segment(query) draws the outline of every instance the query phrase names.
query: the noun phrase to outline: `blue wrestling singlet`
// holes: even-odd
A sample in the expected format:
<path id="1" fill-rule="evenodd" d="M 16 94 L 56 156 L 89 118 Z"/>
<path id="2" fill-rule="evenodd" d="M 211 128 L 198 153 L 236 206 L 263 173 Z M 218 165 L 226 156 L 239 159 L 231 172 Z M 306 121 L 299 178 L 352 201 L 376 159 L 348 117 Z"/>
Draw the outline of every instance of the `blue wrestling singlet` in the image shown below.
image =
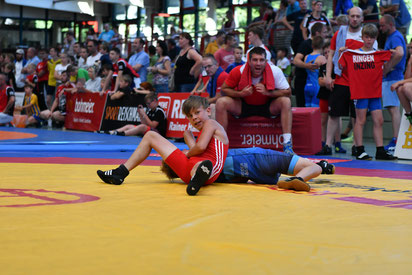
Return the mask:
<path id="1" fill-rule="evenodd" d="M 292 174 L 297 161 L 300 157 L 296 155 L 291 156 L 291 155 L 268 149 L 253 147 L 254 148 L 229 149 L 225 164 L 222 173 L 227 181 L 231 182 L 231 179 L 240 177 L 250 179 L 256 183 L 265 184 L 276 184 L 281 173 L 284 174 Z"/>

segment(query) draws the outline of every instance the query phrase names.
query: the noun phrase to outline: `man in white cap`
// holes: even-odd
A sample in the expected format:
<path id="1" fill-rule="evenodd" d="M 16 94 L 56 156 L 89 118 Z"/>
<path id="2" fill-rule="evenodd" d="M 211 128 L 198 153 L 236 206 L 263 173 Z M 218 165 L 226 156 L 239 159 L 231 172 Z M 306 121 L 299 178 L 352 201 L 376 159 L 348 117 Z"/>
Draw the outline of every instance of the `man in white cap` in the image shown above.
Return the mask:
<path id="1" fill-rule="evenodd" d="M 16 50 L 15 67 L 15 71 L 16 87 L 16 91 L 23 91 L 24 89 L 25 81 L 24 76 L 21 72 L 25 65 L 26 65 L 27 61 L 28 60 L 24 59 L 24 50 L 22 49 L 18 49 Z"/>

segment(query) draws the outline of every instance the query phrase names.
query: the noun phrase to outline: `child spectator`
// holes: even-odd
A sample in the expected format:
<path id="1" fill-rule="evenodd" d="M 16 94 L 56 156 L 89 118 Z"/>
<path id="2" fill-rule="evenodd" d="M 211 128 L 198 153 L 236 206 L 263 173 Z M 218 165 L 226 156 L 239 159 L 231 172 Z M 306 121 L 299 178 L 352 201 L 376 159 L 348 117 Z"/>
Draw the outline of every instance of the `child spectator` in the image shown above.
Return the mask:
<path id="1" fill-rule="evenodd" d="M 319 107 L 319 100 L 317 97 L 320 88 L 318 79 L 319 75 L 319 69 L 312 70 L 306 69 L 307 73 L 307 77 L 306 84 L 304 89 L 305 99 L 305 107 Z M 322 54 L 322 48 L 324 44 L 324 39 L 320 36 L 315 36 L 312 40 L 312 45 L 313 51 L 305 57 L 305 63 L 311 63 L 317 65 L 317 67 L 326 64 L 326 58 Z"/>
<path id="2" fill-rule="evenodd" d="M 120 99 L 121 98 L 126 95 L 126 96 L 130 95 L 132 91 L 131 87 L 132 83 L 132 78 L 128 75 L 123 75 L 120 79 L 119 84 L 119 88 L 114 92 L 109 92 L 110 98 L 112 100 Z"/>
<path id="3" fill-rule="evenodd" d="M 25 83 L 29 85 L 33 88 L 33 92 L 36 96 L 38 101 L 37 101 L 41 111 L 48 109 L 46 103 L 45 99 L 44 94 L 39 92 L 39 88 L 38 81 L 39 83 L 38 77 L 36 73 L 36 65 L 33 63 L 31 63 L 26 66 L 26 71 L 28 74 L 26 78 Z"/>
<path id="4" fill-rule="evenodd" d="M 141 121 L 141 124 L 135 125 L 129 124 L 116 130 L 105 132 L 114 135 L 126 136 L 139 135 L 143 135 L 151 130 L 156 132 L 165 137 L 166 133 L 167 124 L 167 120 L 165 112 L 159 105 L 158 99 L 155 93 L 153 92 L 145 96 L 145 101 L 147 108 L 146 113 L 142 105 L 138 105 L 138 110 Z"/>
<path id="5" fill-rule="evenodd" d="M 37 88 L 39 103 L 41 110 L 49 109 L 46 101 L 47 95 L 47 87 L 49 74 L 48 69 L 48 55 L 46 50 L 44 49 L 40 49 L 39 52 L 39 58 L 42 60 L 37 64 L 36 69 L 36 74 L 38 78 L 38 88 Z M 42 106 L 43 104 L 44 102 L 44 106 Z"/>
<path id="6" fill-rule="evenodd" d="M 69 63 L 69 58 L 67 54 L 65 53 L 60 53 L 60 55 L 61 63 L 56 65 L 54 71 L 54 77 L 56 80 L 56 86 L 58 86 L 63 83 L 62 82 L 60 78 L 61 78 L 60 76 L 62 72 L 67 70 L 67 68 L 70 64 Z"/>
<path id="7" fill-rule="evenodd" d="M 37 96 L 33 92 L 33 86 L 27 83 L 24 87 L 25 94 L 23 106 L 19 107 L 16 107 L 17 110 L 23 111 L 27 114 L 28 118 L 26 122 L 26 127 L 33 125 L 37 126 L 35 127 L 40 127 L 45 125 L 48 123 L 44 120 L 48 118 L 47 113 L 48 115 L 49 110 L 46 110 L 41 112 L 40 109 Z"/>
<path id="8" fill-rule="evenodd" d="M 284 48 L 280 48 L 277 52 L 277 61 L 276 65 L 281 69 L 285 76 L 285 77 L 289 77 L 291 72 L 291 64 L 289 59 L 287 58 L 288 52 L 287 48 L 283 47 Z"/>
<path id="9" fill-rule="evenodd" d="M 49 53 L 50 58 L 47 63 L 49 75 L 48 79 L 47 94 L 46 100 L 47 104 L 47 106 L 51 107 L 53 99 L 55 94 L 56 88 L 56 79 L 54 74 L 56 65 L 61 63 L 61 61 L 59 57 L 56 48 L 51 47 L 53 48 L 50 48 Z"/>
<path id="10" fill-rule="evenodd" d="M 229 65 L 225 71 L 228 73 L 234 68 L 238 66 L 243 65 L 245 62 L 242 60 L 243 56 L 243 51 L 242 47 L 238 46 L 234 49 L 235 62 Z"/>
<path id="11" fill-rule="evenodd" d="M 8 78 L 8 80 L 7 85 L 11 86 L 15 91 L 16 86 L 16 82 L 14 73 L 14 69 L 15 67 L 13 63 L 4 63 L 2 66 L 2 72 L 6 74 Z"/>
<path id="12" fill-rule="evenodd" d="M 343 53 L 339 59 L 339 63 L 343 70 L 347 70 L 349 78 L 349 84 L 351 95 L 351 99 L 355 100 L 356 120 L 354 127 L 354 137 L 356 146 L 356 159 L 361 160 L 371 160 L 372 158 L 365 151 L 363 144 L 363 128 L 366 121 L 366 114 L 369 109 L 373 122 L 373 134 L 376 146 L 376 154 L 374 158 L 384 160 L 392 160 L 396 158 L 386 152 L 383 146 L 383 127 L 382 105 L 381 101 L 382 95 L 382 78 L 383 72 L 382 65 L 391 58 L 391 51 L 374 51 L 373 46 L 378 35 L 378 30 L 376 26 L 372 24 L 366 24 L 362 30 L 362 39 L 364 43 L 363 47 L 358 50 L 348 50 Z M 343 46 L 339 51 L 347 50 Z"/>

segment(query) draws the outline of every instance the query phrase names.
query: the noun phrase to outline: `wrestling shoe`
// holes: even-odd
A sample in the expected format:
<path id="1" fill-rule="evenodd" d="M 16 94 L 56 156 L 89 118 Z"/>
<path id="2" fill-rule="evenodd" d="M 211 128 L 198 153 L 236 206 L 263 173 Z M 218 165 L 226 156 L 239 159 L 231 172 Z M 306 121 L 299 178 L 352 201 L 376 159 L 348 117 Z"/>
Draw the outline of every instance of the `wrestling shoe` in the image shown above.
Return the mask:
<path id="1" fill-rule="evenodd" d="M 375 157 L 376 160 L 395 160 L 398 158 L 394 156 L 383 150 L 384 151 L 377 151 Z"/>
<path id="2" fill-rule="evenodd" d="M 364 150 L 362 153 L 361 153 L 357 156 L 356 157 L 357 160 L 372 160 L 372 157 L 368 155 Z"/>
<path id="3" fill-rule="evenodd" d="M 395 150 L 396 146 L 397 138 L 393 137 L 395 138 L 392 138 L 388 145 L 387 145 L 383 148 L 387 151 L 393 152 Z"/>
<path id="4" fill-rule="evenodd" d="M 350 134 L 352 135 L 345 137 L 347 138 L 342 138 L 341 136 L 341 142 L 344 143 L 352 143 L 353 141 L 353 134 Z"/>
<path id="5" fill-rule="evenodd" d="M 212 172 L 213 166 L 212 162 L 209 160 L 203 160 L 199 165 L 195 173 L 187 187 L 186 191 L 188 195 L 194 196 L 207 181 L 209 179 Z"/>
<path id="6" fill-rule="evenodd" d="M 279 188 L 290 190 L 300 191 L 304 191 L 309 192 L 310 190 L 310 185 L 305 182 L 301 177 L 289 177 L 288 179 L 279 181 L 277 184 Z"/>
<path id="7" fill-rule="evenodd" d="M 335 152 L 338 153 L 346 154 L 346 151 L 342 146 L 340 142 L 336 142 L 335 145 Z"/>
<path id="8" fill-rule="evenodd" d="M 295 154 L 292 147 L 293 147 L 292 142 L 290 141 L 288 142 L 283 143 L 283 152 L 290 155 L 295 155 Z"/>
<path id="9" fill-rule="evenodd" d="M 327 146 L 329 145 L 324 145 L 321 150 L 321 151 L 318 152 L 314 155 L 332 155 L 332 151 L 331 147 Z"/>
<path id="10" fill-rule="evenodd" d="M 118 167 L 118 168 L 110 170 L 104 171 L 98 170 L 97 173 L 98 175 L 103 181 L 104 182 L 109 184 L 120 185 L 124 182 L 124 178 L 129 174 L 129 172 L 126 167 L 122 164 Z"/>
<path id="11" fill-rule="evenodd" d="M 351 151 L 352 151 L 351 155 L 356 157 L 357 155 L 357 150 L 355 145 L 353 145 Z"/>
<path id="12" fill-rule="evenodd" d="M 315 164 L 319 165 L 322 169 L 322 174 L 334 174 L 335 172 L 335 166 L 333 164 L 329 164 L 327 161 L 323 160 L 322 160 L 319 162 Z"/>

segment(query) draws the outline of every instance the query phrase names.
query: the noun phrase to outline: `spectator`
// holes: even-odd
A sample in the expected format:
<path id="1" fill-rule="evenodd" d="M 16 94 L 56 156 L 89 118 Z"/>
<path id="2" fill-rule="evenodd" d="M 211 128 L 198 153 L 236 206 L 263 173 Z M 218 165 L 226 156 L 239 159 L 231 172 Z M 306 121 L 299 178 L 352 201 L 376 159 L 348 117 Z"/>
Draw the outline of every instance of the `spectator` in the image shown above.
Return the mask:
<path id="1" fill-rule="evenodd" d="M 100 68 L 102 68 L 105 64 L 109 64 L 111 65 L 112 63 L 110 59 L 109 53 L 109 49 L 107 44 L 105 43 L 101 43 L 99 46 L 99 51 L 101 55 L 100 60 Z"/>
<path id="2" fill-rule="evenodd" d="M 3 73 L 0 73 L 0 125 L 4 125 L 11 122 L 13 119 L 14 108 L 15 100 L 15 92 L 13 88 L 11 86 L 7 85 L 7 75 Z"/>
<path id="3" fill-rule="evenodd" d="M 202 71 L 195 86 L 191 92 L 191 95 L 194 95 L 206 92 L 206 89 L 209 82 L 210 78 L 204 68 L 202 68 Z"/>
<path id="4" fill-rule="evenodd" d="M 86 81 L 89 80 L 89 76 L 88 71 L 82 68 L 77 67 L 73 65 L 69 65 L 66 71 L 71 81 L 76 83 L 80 82 L 84 85 Z"/>
<path id="5" fill-rule="evenodd" d="M 149 67 L 150 63 L 150 59 L 148 54 L 143 50 L 145 43 L 144 39 L 139 37 L 134 40 L 132 46 L 132 50 L 136 53 L 130 57 L 129 62 L 129 63 L 133 68 L 140 76 L 141 83 L 147 81 L 147 68 Z"/>
<path id="6" fill-rule="evenodd" d="M 56 89 L 56 79 L 54 75 L 56 65 L 61 63 L 61 59 L 58 57 L 58 53 L 56 49 L 56 48 L 53 47 L 49 49 L 49 55 L 50 57 L 47 63 L 48 70 L 49 74 L 48 80 L 47 93 L 46 102 L 48 107 L 51 107 L 55 93 Z"/>
<path id="7" fill-rule="evenodd" d="M 42 111 L 48 109 L 47 100 L 46 102 L 47 94 L 47 87 L 49 74 L 48 69 L 48 55 L 46 49 L 40 49 L 39 52 L 39 56 L 41 60 L 42 61 L 38 63 L 36 67 L 36 74 L 38 78 L 38 85 L 37 90 L 38 94 L 37 94 L 39 102 L 40 110 Z"/>
<path id="8" fill-rule="evenodd" d="M 280 5 L 275 17 L 272 29 L 277 30 L 277 29 L 281 29 L 285 27 L 289 29 L 289 30 L 293 30 L 293 27 L 287 22 L 286 17 L 286 12 L 288 4 L 287 0 L 281 0 Z"/>
<path id="9" fill-rule="evenodd" d="M 114 92 L 109 92 L 109 95 L 111 100 L 115 100 L 123 98 L 124 96 L 128 96 L 130 95 L 132 91 L 131 86 L 133 82 L 132 78 L 130 75 L 124 74 L 120 79 L 119 84 L 119 88 Z"/>
<path id="10" fill-rule="evenodd" d="M 359 0 L 359 7 L 363 10 L 364 20 L 366 22 L 377 22 L 379 19 L 379 11 L 377 5 L 377 1 L 375 0 Z"/>
<path id="11" fill-rule="evenodd" d="M 109 24 L 105 23 L 107 24 L 104 24 L 104 31 L 99 35 L 98 40 L 106 43 L 110 43 L 110 42 L 112 38 L 115 34 L 116 33 L 112 30 L 110 28 Z"/>
<path id="12" fill-rule="evenodd" d="M 262 1 L 259 8 L 259 16 L 253 19 L 252 23 L 254 23 L 262 21 L 265 13 L 268 7 L 269 5 L 270 7 L 270 2 L 268 1 Z"/>
<path id="13" fill-rule="evenodd" d="M 392 85 L 391 88 L 392 91 L 396 91 L 398 95 L 400 102 L 402 105 L 405 111 L 405 115 L 411 126 L 412 124 L 412 114 L 411 110 L 412 94 L 412 58 L 410 58 L 408 62 L 408 64 L 407 68 L 405 72 L 405 79 L 397 82 Z"/>
<path id="14" fill-rule="evenodd" d="M 236 48 L 235 46 L 234 53 L 235 61 L 227 67 L 225 71 L 228 73 L 230 73 L 231 70 L 236 67 L 244 64 L 245 63 L 242 58 L 243 58 L 243 51 L 242 47 L 238 46 Z"/>
<path id="15" fill-rule="evenodd" d="M 316 64 L 305 63 L 304 60 L 306 56 L 313 51 L 312 46 L 312 39 L 310 38 L 301 43 L 292 63 L 296 66 L 295 72 L 294 89 L 294 93 L 296 97 L 296 103 L 298 107 L 306 107 L 305 101 L 304 88 L 306 84 L 307 74 L 306 69 L 315 70 L 319 68 Z M 317 23 L 312 26 L 311 31 L 314 36 L 320 36 L 325 39 L 327 35 L 327 26 L 321 23 Z"/>
<path id="16" fill-rule="evenodd" d="M 114 26 L 113 29 L 114 34 L 112 38 L 110 39 L 110 43 L 112 48 L 115 47 L 119 48 L 121 50 L 122 45 L 123 43 L 123 39 L 119 32 L 118 31 L 118 26 Z"/>
<path id="17" fill-rule="evenodd" d="M 95 31 L 94 32 L 94 28 L 91 26 L 90 26 L 87 32 L 86 40 L 87 42 L 91 40 L 98 40 L 98 38 Z"/>
<path id="18" fill-rule="evenodd" d="M 338 32 L 335 33 L 331 41 L 331 46 L 329 51 L 329 55 L 327 59 L 327 68 L 325 80 L 325 86 L 332 91 L 329 100 L 329 115 L 328 119 L 326 144 L 317 155 L 332 155 L 332 147 L 334 137 L 336 142 L 340 142 L 340 116 L 348 116 L 350 112 L 352 118 L 355 118 L 355 112 L 353 102 L 351 99 L 348 77 L 347 73 L 341 71 L 338 65 L 339 52 L 338 50 L 343 47 L 350 49 L 358 49 L 363 46 L 363 42 L 361 34 L 363 18 L 362 11 L 359 7 L 353 7 L 348 12 L 349 22 L 349 26 L 341 26 Z M 332 83 L 332 69 L 336 75 L 335 79 Z M 352 153 L 356 154 L 356 151 Z"/>
<path id="19" fill-rule="evenodd" d="M 217 61 L 219 65 L 219 66 L 223 68 L 225 71 L 227 67 L 235 61 L 234 53 L 234 49 L 237 45 L 237 41 L 233 34 L 227 34 L 225 37 L 225 43 L 223 47 L 218 50 L 214 53 L 214 56 Z"/>
<path id="20" fill-rule="evenodd" d="M 45 110 L 41 112 L 39 107 L 37 95 L 33 94 L 33 88 L 30 84 L 26 84 L 24 87 L 25 95 L 24 99 L 23 106 L 19 107 L 16 107 L 16 110 L 24 111 L 26 113 L 28 117 L 26 123 L 26 127 L 33 125 L 37 127 L 40 127 L 48 123 L 44 120 L 48 118 L 47 117 L 48 112 L 50 112 L 49 110 Z"/>
<path id="21" fill-rule="evenodd" d="M 170 58 L 172 63 L 176 62 L 175 61 L 177 56 L 179 55 L 180 49 L 176 44 L 176 42 L 173 38 L 167 40 L 168 50 L 168 55 Z"/>
<path id="22" fill-rule="evenodd" d="M 120 50 L 117 48 L 113 48 L 110 52 L 110 58 L 113 64 L 113 70 L 109 73 L 107 78 L 105 87 L 109 87 L 108 84 L 110 80 L 111 80 L 113 76 L 117 76 L 116 77 L 114 88 L 112 91 L 117 91 L 119 87 L 120 81 L 121 81 L 123 76 L 128 75 L 129 75 L 132 80 L 130 83 L 133 87 L 139 87 L 141 82 L 140 76 L 128 62 L 122 58 L 120 58 Z"/>
<path id="23" fill-rule="evenodd" d="M 232 10 L 228 10 L 226 13 L 226 20 L 223 25 L 222 27 L 222 31 L 226 33 L 231 33 L 236 29 L 236 25 L 233 12 Z M 212 52 L 211 54 L 213 54 Z"/>
<path id="24" fill-rule="evenodd" d="M 89 67 L 87 63 L 88 55 L 87 49 L 85 47 L 81 47 L 80 52 L 80 57 L 78 61 L 78 67 L 85 69 L 87 69 Z"/>
<path id="25" fill-rule="evenodd" d="M 36 67 L 41 60 L 37 57 L 37 53 L 35 48 L 31 47 L 32 48 L 28 48 L 27 53 L 27 61 L 21 72 L 26 75 L 27 73 L 26 69 L 28 65 L 29 64 L 33 63 Z M 24 77 L 26 77 L 25 75 Z"/>
<path id="26" fill-rule="evenodd" d="M 169 77 L 171 73 L 171 61 L 168 55 L 167 49 L 167 45 L 163 40 L 158 40 L 156 51 L 159 57 L 153 67 L 151 67 L 151 71 L 153 75 L 153 80 L 154 88 L 157 93 L 168 93 L 168 87 Z"/>
<path id="27" fill-rule="evenodd" d="M 79 42 L 75 42 L 73 46 L 73 55 L 75 62 L 72 64 L 76 66 L 78 65 L 78 61 L 80 57 L 80 49 L 81 47 Z"/>
<path id="28" fill-rule="evenodd" d="M 298 1 L 294 0 L 288 0 L 289 6 L 288 4 L 286 15 L 288 16 L 300 10 L 300 7 Z"/>
<path id="29" fill-rule="evenodd" d="M 285 76 L 285 77 L 289 77 L 291 72 L 291 64 L 289 58 L 287 57 L 288 53 L 288 52 L 287 48 L 283 48 L 285 47 L 281 48 L 277 51 L 277 61 L 276 65 L 280 68 Z"/>
<path id="30" fill-rule="evenodd" d="M 388 145 L 384 146 L 386 150 L 391 151 L 395 150 L 400 124 L 401 118 L 399 106 L 401 105 L 397 94 L 391 91 L 391 85 L 403 79 L 403 73 L 405 69 L 406 59 L 406 45 L 403 35 L 396 29 L 395 20 L 390 14 L 386 14 L 381 17 L 379 22 L 381 31 L 382 33 L 387 35 L 387 37 L 384 48 L 386 50 L 394 50 L 393 57 L 388 63 L 383 73 L 384 75 L 382 86 L 382 91 L 383 107 L 387 108 L 392 118 L 392 123 L 393 137 Z"/>
<path id="31" fill-rule="evenodd" d="M 90 66 L 87 71 L 89 78 L 86 82 L 84 88 L 83 92 L 100 92 L 101 77 L 97 76 L 97 72 L 98 72 L 97 68 L 94 66 Z"/>
<path id="32" fill-rule="evenodd" d="M 255 47 L 260 47 L 266 50 L 266 57 L 269 63 L 270 61 L 271 63 L 271 54 L 269 50 L 263 43 L 264 36 L 265 32 L 262 26 L 260 26 L 256 24 L 251 24 L 248 28 L 248 39 L 249 43 L 253 46 L 247 52 L 246 57 L 248 61 L 249 59 L 249 52 Z"/>
<path id="33" fill-rule="evenodd" d="M 153 74 L 150 70 L 150 68 L 154 66 L 157 61 L 159 57 L 156 53 L 156 48 L 154 45 L 150 45 L 148 48 L 149 60 L 149 66 L 147 69 L 148 73 L 147 77 L 147 81 L 145 82 L 153 83 Z M 157 40 L 156 43 L 157 45 Z M 167 44 L 166 47 L 167 49 Z"/>
<path id="34" fill-rule="evenodd" d="M 221 92 L 221 87 L 225 81 L 228 75 L 218 63 L 216 59 L 215 59 L 213 55 L 206 55 L 203 59 L 202 63 L 203 67 L 210 79 L 208 83 L 206 91 L 209 94 L 208 99 L 209 103 L 215 103 L 220 96 Z"/>
<path id="35" fill-rule="evenodd" d="M 97 40 L 91 40 L 87 42 L 87 46 L 88 56 L 86 61 L 87 67 L 86 69 L 93 66 L 99 66 L 98 60 L 99 61 L 100 59 L 102 54 L 98 51 L 98 44 Z"/>
<path id="36" fill-rule="evenodd" d="M 165 138 L 167 126 L 167 120 L 165 112 L 159 105 L 158 99 L 155 93 L 153 92 L 145 96 L 145 102 L 147 107 L 145 111 L 142 105 L 138 105 L 138 111 L 141 122 L 139 125 L 135 125 L 129 124 L 118 129 L 112 131 L 104 132 L 113 135 L 126 136 L 143 135 L 149 131 L 155 131 Z"/>
<path id="37" fill-rule="evenodd" d="M 14 64 L 12 63 L 3 63 L 2 68 L 2 72 L 6 74 L 8 79 L 7 84 L 7 85 L 12 87 L 15 91 L 16 84 L 15 77 L 13 71 L 14 73 Z"/>
<path id="38" fill-rule="evenodd" d="M 225 32 L 223 31 L 218 31 L 216 35 L 216 36 L 215 40 L 209 43 L 206 48 L 204 52 L 204 54 L 213 54 L 223 46 L 225 41 Z"/>
<path id="39" fill-rule="evenodd" d="M 33 63 L 31 63 L 26 67 L 26 71 L 28 74 L 25 80 L 25 83 L 31 86 L 36 97 L 37 103 L 40 109 L 38 110 L 42 111 L 47 109 L 46 100 L 43 91 L 40 91 L 39 86 L 39 80 L 38 76 L 36 72 L 36 65 Z"/>
<path id="40" fill-rule="evenodd" d="M 74 54 L 74 49 L 73 49 L 76 42 L 76 40 L 74 37 L 74 32 L 70 30 L 66 33 L 65 41 L 62 49 L 61 52 L 65 53 L 69 56 L 73 56 Z"/>
<path id="41" fill-rule="evenodd" d="M 378 52 L 374 50 L 373 46 L 378 34 L 378 30 L 376 26 L 372 24 L 366 24 L 362 30 L 362 39 L 364 43 L 363 47 L 357 51 L 344 51 L 339 60 L 339 64 L 344 72 L 346 70 L 349 77 L 349 82 L 351 98 L 355 100 L 356 120 L 353 130 L 357 154 L 356 158 L 359 160 L 370 160 L 372 159 L 365 151 L 363 144 L 363 128 L 366 121 L 366 115 L 368 110 L 371 114 L 373 122 L 373 134 L 376 146 L 376 152 L 375 159 L 386 160 L 393 160 L 397 158 L 386 152 L 383 146 L 383 122 L 381 98 L 382 96 L 382 84 L 380 81 L 382 78 L 383 70 L 382 68 L 385 62 L 391 59 L 391 51 L 386 51 Z M 346 48 L 342 47 L 339 51 Z"/>
<path id="42" fill-rule="evenodd" d="M 62 83 L 61 80 L 61 74 L 62 72 L 67 70 L 67 68 L 70 64 L 69 63 L 69 59 L 67 54 L 65 53 L 60 53 L 60 58 L 61 62 L 55 66 L 54 75 L 55 80 L 56 78 L 56 86 L 58 86 Z"/>
<path id="43" fill-rule="evenodd" d="M 189 33 L 184 32 L 179 35 L 179 43 L 181 50 L 178 57 L 176 61 L 176 67 L 174 73 L 175 88 L 176 92 L 191 92 L 196 84 L 196 80 L 199 76 L 202 64 L 202 57 L 193 46 L 193 41 Z"/>
<path id="44" fill-rule="evenodd" d="M 310 31 L 312 27 L 315 23 L 320 23 L 324 24 L 329 27 L 331 27 L 331 25 L 329 21 L 326 16 L 322 14 L 323 2 L 321 1 L 315 1 L 314 6 L 314 10 L 304 18 L 301 24 L 302 35 L 303 35 L 304 40 L 305 40 L 311 37 L 311 35 Z"/>
<path id="45" fill-rule="evenodd" d="M 351 9 L 353 6 L 352 0 L 337 0 L 335 9 L 334 14 L 335 17 L 341 14 L 347 14 L 349 9 Z"/>
<path id="46" fill-rule="evenodd" d="M 406 37 L 407 36 L 409 32 L 409 28 L 411 20 L 411 16 L 406 5 L 404 0 L 380 0 L 380 11 L 381 15 L 385 15 L 386 14 L 391 15 L 395 18 L 396 28 L 400 30 L 402 34 Z"/>
<path id="47" fill-rule="evenodd" d="M 216 103 L 216 120 L 227 130 L 228 124 L 229 114 L 242 117 L 253 116 L 253 115 L 269 117 L 273 115 L 280 115 L 283 134 L 283 148 L 286 153 L 293 154 L 291 135 L 292 120 L 292 116 L 290 96 L 291 93 L 289 85 L 280 69 L 272 64 L 267 62 L 266 51 L 260 47 L 254 47 L 249 54 L 249 60 L 243 65 L 232 70 L 221 89 L 225 96 L 218 99 Z"/>
<path id="48" fill-rule="evenodd" d="M 283 18 L 281 22 L 287 27 L 288 21 L 293 21 L 293 31 L 291 41 L 291 46 L 294 54 L 296 54 L 298 50 L 300 44 L 304 41 L 301 28 L 300 27 L 301 23 L 305 17 L 306 15 L 312 13 L 310 12 L 312 11 L 307 9 L 307 0 L 300 0 L 299 3 L 300 10 L 293 13 Z"/>

